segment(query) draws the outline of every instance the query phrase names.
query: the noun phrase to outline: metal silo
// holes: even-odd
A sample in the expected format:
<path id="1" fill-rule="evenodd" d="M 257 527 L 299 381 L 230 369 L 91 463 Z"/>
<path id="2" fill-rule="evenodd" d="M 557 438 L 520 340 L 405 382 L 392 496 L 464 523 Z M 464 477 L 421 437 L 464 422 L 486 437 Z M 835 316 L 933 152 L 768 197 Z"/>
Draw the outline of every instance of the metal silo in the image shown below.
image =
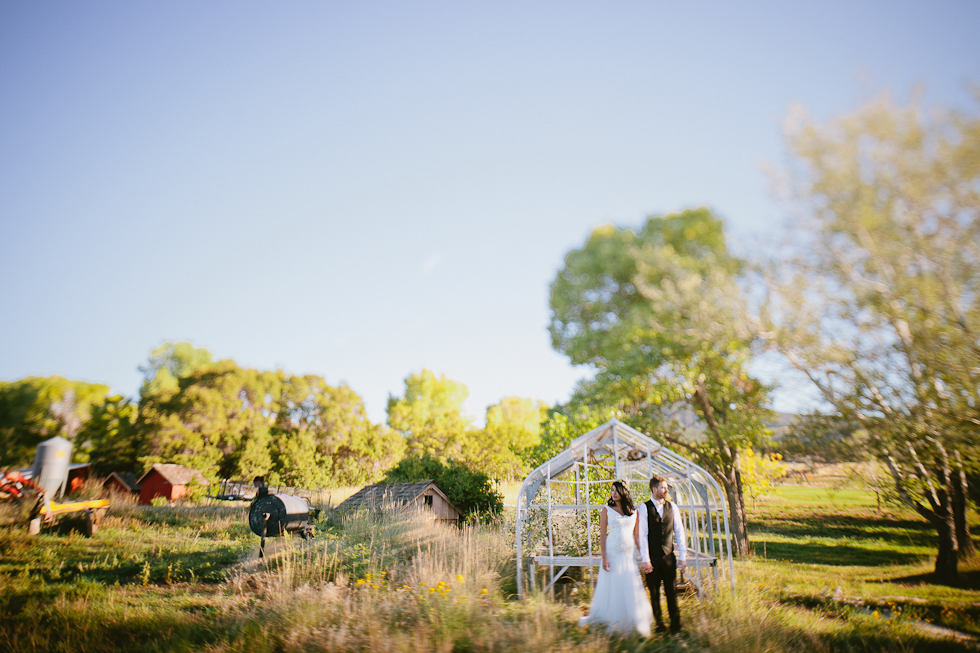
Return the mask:
<path id="1" fill-rule="evenodd" d="M 38 445 L 34 462 L 32 479 L 33 483 L 43 489 L 48 499 L 52 499 L 64 492 L 67 481 L 70 461 L 73 447 L 71 442 L 59 436 L 45 441 Z"/>

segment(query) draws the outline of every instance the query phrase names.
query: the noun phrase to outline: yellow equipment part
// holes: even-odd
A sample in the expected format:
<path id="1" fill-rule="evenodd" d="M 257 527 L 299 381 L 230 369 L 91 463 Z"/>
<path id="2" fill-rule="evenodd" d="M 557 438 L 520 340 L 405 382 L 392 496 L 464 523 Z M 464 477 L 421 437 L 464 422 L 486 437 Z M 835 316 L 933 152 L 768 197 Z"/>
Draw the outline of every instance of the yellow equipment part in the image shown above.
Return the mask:
<path id="1" fill-rule="evenodd" d="M 79 501 L 75 502 L 59 503 L 52 501 L 41 507 L 40 514 L 47 517 L 62 514 L 92 509 L 107 508 L 110 504 L 109 499 L 97 499 L 99 500 Z"/>

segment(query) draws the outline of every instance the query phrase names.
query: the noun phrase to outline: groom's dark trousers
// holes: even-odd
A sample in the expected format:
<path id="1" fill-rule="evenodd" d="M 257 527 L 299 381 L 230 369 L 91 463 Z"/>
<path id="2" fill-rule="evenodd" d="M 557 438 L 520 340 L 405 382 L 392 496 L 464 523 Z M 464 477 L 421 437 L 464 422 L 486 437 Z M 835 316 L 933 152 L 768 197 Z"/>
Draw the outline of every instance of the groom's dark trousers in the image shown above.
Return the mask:
<path id="1" fill-rule="evenodd" d="M 653 572 L 645 574 L 658 633 L 666 630 L 663 619 L 660 597 L 660 586 L 663 585 L 670 621 L 670 631 L 677 634 L 681 629 L 680 614 L 677 606 L 676 585 L 677 565 L 674 550 L 674 535 L 673 512 L 670 502 L 665 502 L 661 519 L 652 501 L 646 501 L 648 521 L 648 540 Z"/>

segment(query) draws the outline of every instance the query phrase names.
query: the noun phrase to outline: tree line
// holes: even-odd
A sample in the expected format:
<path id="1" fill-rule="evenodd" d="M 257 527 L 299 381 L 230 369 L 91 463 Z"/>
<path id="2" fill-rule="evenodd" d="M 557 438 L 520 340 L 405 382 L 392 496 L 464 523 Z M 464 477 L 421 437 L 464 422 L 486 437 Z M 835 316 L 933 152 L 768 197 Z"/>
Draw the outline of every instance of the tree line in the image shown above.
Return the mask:
<path id="1" fill-rule="evenodd" d="M 456 461 L 493 479 L 514 479 L 527 467 L 522 453 L 539 442 L 548 407 L 542 403 L 510 396 L 488 409 L 485 427 L 476 429 L 462 411 L 468 391 L 465 385 L 425 370 L 406 377 L 404 396 L 389 398 L 387 425 L 369 421 L 361 397 L 345 384 L 331 386 L 321 376 L 243 368 L 231 360 L 214 361 L 210 351 L 187 342 L 165 343 L 151 352 L 148 363 L 140 368 L 145 376 L 137 400 L 110 394 L 107 386 L 51 377 L 0 382 L 0 468 L 29 466 L 39 441 L 61 434 L 74 442 L 76 462 L 91 462 L 94 472 L 105 475 L 115 471 L 141 472 L 158 462 L 180 463 L 201 471 L 209 479 L 265 477 L 269 483 L 310 488 L 348 486 L 377 481 L 404 458 Z"/>

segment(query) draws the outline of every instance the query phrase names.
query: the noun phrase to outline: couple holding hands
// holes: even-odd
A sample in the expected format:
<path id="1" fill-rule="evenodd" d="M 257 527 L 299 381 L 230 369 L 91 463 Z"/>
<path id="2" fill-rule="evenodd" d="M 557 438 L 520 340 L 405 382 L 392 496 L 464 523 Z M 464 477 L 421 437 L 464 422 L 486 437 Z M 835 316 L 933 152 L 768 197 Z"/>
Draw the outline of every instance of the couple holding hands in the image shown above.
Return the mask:
<path id="1" fill-rule="evenodd" d="M 676 577 L 678 568 L 684 570 L 686 563 L 686 539 L 682 519 L 676 504 L 668 500 L 668 483 L 666 479 L 655 476 L 650 479 L 651 499 L 636 508 L 624 481 L 613 481 L 610 498 L 600 514 L 600 539 L 602 560 L 589 614 L 580 620 L 580 625 L 603 622 L 610 629 L 626 634 L 636 631 L 645 636 L 650 636 L 654 619 L 657 633 L 667 632 L 660 605 L 660 586 L 663 585 L 670 621 L 670 633 L 677 634 L 681 629 L 676 593 Z M 641 570 L 645 576 L 650 599 L 644 590 L 640 575 Z M 640 565 L 636 561 L 637 548 L 640 553 Z"/>

